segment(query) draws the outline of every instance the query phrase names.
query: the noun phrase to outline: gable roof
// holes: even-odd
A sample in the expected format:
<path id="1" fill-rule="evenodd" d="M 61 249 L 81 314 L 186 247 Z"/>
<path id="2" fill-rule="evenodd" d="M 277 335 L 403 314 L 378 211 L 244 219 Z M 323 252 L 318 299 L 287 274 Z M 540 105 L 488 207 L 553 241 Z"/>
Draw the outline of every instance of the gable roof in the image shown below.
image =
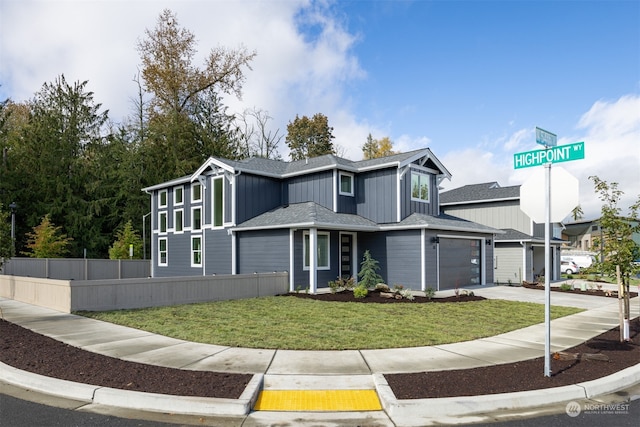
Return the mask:
<path id="1" fill-rule="evenodd" d="M 468 185 L 444 192 L 440 193 L 440 205 L 450 205 L 470 203 L 478 203 L 495 201 L 514 200 L 519 200 L 520 196 L 520 185 L 504 187 L 502 187 L 496 182 L 489 182 L 485 183 Z"/>
<path id="2" fill-rule="evenodd" d="M 218 167 L 233 172 L 244 172 L 278 178 L 285 178 L 327 170 L 338 169 L 351 172 L 363 172 L 369 170 L 381 169 L 389 167 L 396 167 L 401 168 L 420 160 L 420 165 L 436 170 L 441 175 L 450 178 L 450 173 L 428 148 L 406 152 L 375 159 L 353 161 L 330 154 L 291 162 L 253 157 L 241 160 L 232 160 L 215 157 L 210 157 L 192 176 L 192 181 L 210 167 Z"/>

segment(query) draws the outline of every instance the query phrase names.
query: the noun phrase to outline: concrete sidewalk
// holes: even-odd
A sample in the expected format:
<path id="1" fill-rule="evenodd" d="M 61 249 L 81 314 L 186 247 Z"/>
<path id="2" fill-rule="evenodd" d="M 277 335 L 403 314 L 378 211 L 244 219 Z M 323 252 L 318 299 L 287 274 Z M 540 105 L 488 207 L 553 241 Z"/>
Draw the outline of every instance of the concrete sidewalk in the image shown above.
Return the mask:
<path id="1" fill-rule="evenodd" d="M 461 369 L 526 360 L 544 355 L 545 327 L 541 324 L 495 336 L 468 342 L 425 347 L 376 350 L 322 351 L 298 351 L 237 348 L 188 342 L 0 298 L 0 307 L 4 319 L 55 339 L 86 350 L 131 361 L 182 369 L 254 374 L 254 378 L 241 399 L 180 398 L 116 390 L 93 386 L 79 387 L 70 398 L 85 400 L 91 405 L 102 405 L 151 411 L 242 417 L 244 425 L 261 425 L 279 417 L 299 417 L 300 413 L 252 411 L 260 391 L 323 390 L 376 390 L 384 411 L 359 412 L 358 419 L 366 418 L 368 424 L 385 425 L 423 425 L 434 417 L 486 412 L 494 408 L 514 408 L 588 397 L 594 393 L 608 393 L 640 382 L 640 364 L 624 373 L 621 378 L 603 379 L 592 385 L 574 386 L 557 394 L 550 391 L 515 393 L 472 398 L 426 399 L 398 401 L 384 380 L 384 373 L 419 372 L 433 370 Z M 618 325 L 618 300 L 608 298 L 552 292 L 551 304 L 584 308 L 585 312 L 551 321 L 551 351 L 558 351 L 571 347 Z M 33 379 L 33 375 L 2 365 L 0 369 L 0 379 L 12 384 L 28 386 L 46 393 L 62 395 L 75 388 L 52 383 L 60 380 L 41 378 Z M 476 294 L 488 298 L 544 303 L 544 292 L 518 287 L 494 286 L 473 289 Z M 308 420 L 318 416 L 328 424 L 333 419 L 344 421 L 355 414 L 348 411 L 339 413 L 327 412 L 303 417 Z M 632 317 L 639 316 L 638 297 L 631 302 Z"/>

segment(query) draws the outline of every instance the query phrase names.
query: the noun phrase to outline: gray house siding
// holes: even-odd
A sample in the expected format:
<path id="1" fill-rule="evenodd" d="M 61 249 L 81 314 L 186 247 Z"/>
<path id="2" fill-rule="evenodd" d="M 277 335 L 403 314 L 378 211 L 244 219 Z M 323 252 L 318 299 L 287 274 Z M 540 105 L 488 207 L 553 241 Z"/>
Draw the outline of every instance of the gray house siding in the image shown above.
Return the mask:
<path id="1" fill-rule="evenodd" d="M 338 195 L 338 203 L 337 212 L 341 213 L 352 214 L 357 214 L 357 205 L 355 196 L 348 196 Z"/>
<path id="2" fill-rule="evenodd" d="M 154 255 L 155 271 L 155 277 L 181 276 L 198 275 L 200 270 L 191 268 L 190 264 L 191 248 L 190 233 L 176 234 L 171 233 L 164 235 L 154 235 L 156 251 L 158 238 L 167 238 L 167 254 L 168 266 L 157 266 L 158 257 Z"/>
<path id="3" fill-rule="evenodd" d="M 396 167 L 358 174 L 355 179 L 355 184 L 359 191 L 356 194 L 357 214 L 378 223 L 390 223 L 400 221 L 396 218 L 397 184 L 397 171 Z"/>
<path id="4" fill-rule="evenodd" d="M 442 206 L 441 209 L 448 214 L 499 229 L 512 229 L 527 234 L 531 234 L 531 219 L 519 208 L 519 201 L 506 201 L 488 202 L 480 204 L 458 205 Z"/>
<path id="5" fill-rule="evenodd" d="M 435 175 L 429 174 L 429 202 L 416 201 L 411 198 L 412 193 L 411 182 L 411 170 L 408 170 L 403 176 L 401 180 L 401 220 L 407 217 L 413 213 L 419 213 L 437 216 L 438 214 L 438 200 L 437 196 L 438 192 Z"/>
<path id="6" fill-rule="evenodd" d="M 232 266 L 231 249 L 232 239 L 227 230 L 221 229 L 215 230 L 207 230 L 206 233 L 204 245 L 205 250 L 204 259 L 206 266 L 206 275 L 219 274 L 231 274 L 231 264 Z"/>
<path id="7" fill-rule="evenodd" d="M 310 175 L 292 178 L 287 181 L 285 185 L 285 189 L 284 193 L 286 198 L 283 202 L 285 204 L 291 204 L 311 201 L 327 208 L 333 210 L 333 174 L 331 170 Z"/>
<path id="8" fill-rule="evenodd" d="M 281 194 L 281 182 L 275 179 L 249 174 L 241 174 L 235 178 L 236 203 L 237 207 L 236 216 L 236 222 L 239 224 L 276 207 L 282 205 Z M 229 201 L 228 206 L 232 205 Z"/>
<path id="9" fill-rule="evenodd" d="M 256 272 L 275 272 L 289 271 L 289 229 L 280 229 L 278 230 L 250 231 L 237 233 L 237 257 L 238 261 L 237 270 L 237 274 L 248 274 Z"/>

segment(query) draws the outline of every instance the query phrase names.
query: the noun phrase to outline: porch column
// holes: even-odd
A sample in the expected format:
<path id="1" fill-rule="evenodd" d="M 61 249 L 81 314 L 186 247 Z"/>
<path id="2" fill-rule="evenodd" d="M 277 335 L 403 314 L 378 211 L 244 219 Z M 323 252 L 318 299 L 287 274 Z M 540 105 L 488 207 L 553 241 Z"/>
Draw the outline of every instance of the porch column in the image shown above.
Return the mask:
<path id="1" fill-rule="evenodd" d="M 290 292 L 294 292 L 295 288 L 294 282 L 295 262 L 294 252 L 295 244 L 295 230 L 290 228 L 289 237 L 289 284 Z"/>
<path id="2" fill-rule="evenodd" d="M 309 290 L 311 294 L 315 294 L 317 290 L 317 256 L 318 258 L 317 249 L 317 228 L 311 228 L 309 235 L 309 285 L 310 289 Z"/>

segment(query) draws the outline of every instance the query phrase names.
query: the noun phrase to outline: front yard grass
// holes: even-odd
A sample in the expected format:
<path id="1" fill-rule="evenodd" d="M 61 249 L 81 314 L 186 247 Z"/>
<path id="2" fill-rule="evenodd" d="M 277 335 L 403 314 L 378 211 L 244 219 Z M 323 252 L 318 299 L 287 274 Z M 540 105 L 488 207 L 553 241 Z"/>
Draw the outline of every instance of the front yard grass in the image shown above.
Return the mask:
<path id="1" fill-rule="evenodd" d="M 336 350 L 394 348 L 436 345 L 470 340 L 491 336 L 544 322 L 544 305 L 531 303 L 494 300 L 454 303 L 400 304 L 370 304 L 317 301 L 289 296 L 279 296 L 144 309 L 75 313 L 88 317 L 189 341 L 237 347 L 301 350 Z M 551 317 L 556 318 L 580 312 L 579 308 L 551 306 Z"/>

